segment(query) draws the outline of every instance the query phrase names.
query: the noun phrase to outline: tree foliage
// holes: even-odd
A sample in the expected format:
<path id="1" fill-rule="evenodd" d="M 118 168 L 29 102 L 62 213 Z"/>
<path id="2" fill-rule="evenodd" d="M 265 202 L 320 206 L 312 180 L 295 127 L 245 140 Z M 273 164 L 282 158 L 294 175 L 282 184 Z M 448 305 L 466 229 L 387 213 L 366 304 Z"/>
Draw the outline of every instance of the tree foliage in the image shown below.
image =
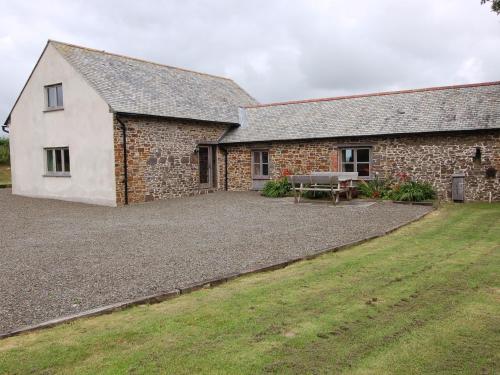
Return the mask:
<path id="1" fill-rule="evenodd" d="M 481 0 L 481 4 L 491 3 L 491 6 L 492 10 L 498 14 L 500 14 L 500 0 Z"/>
<path id="2" fill-rule="evenodd" d="M 10 163 L 9 140 L 8 138 L 0 138 L 0 164 L 8 164 Z"/>

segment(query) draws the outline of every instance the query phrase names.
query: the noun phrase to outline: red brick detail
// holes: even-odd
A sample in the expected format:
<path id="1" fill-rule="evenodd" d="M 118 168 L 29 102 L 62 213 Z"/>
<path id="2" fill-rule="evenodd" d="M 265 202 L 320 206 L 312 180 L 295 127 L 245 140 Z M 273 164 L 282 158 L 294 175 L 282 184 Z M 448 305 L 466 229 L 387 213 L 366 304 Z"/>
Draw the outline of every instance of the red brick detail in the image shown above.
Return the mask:
<path id="1" fill-rule="evenodd" d="M 331 155 L 331 165 L 330 167 L 331 171 L 335 171 L 335 172 L 339 171 L 339 150 L 335 148 L 334 148 Z"/>

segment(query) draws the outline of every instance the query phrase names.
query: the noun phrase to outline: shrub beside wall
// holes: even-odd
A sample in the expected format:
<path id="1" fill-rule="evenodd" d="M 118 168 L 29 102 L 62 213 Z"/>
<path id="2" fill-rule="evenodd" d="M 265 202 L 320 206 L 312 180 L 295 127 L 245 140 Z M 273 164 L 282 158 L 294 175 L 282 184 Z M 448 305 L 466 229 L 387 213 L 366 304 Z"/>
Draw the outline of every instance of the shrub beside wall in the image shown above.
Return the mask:
<path id="1" fill-rule="evenodd" d="M 263 196 L 275 198 L 287 196 L 291 189 L 291 185 L 288 181 L 286 177 L 284 177 L 277 180 L 271 180 L 266 183 L 261 193 Z"/>
<path id="2" fill-rule="evenodd" d="M 10 158 L 9 139 L 7 138 L 0 138 L 0 164 L 10 164 Z"/>
<path id="3" fill-rule="evenodd" d="M 357 186 L 362 196 L 369 198 L 376 198 L 389 199 L 399 201 L 409 201 L 418 202 L 436 199 L 436 192 L 430 183 L 413 181 L 405 174 L 400 174 L 394 179 L 379 179 L 377 176 L 374 180 L 368 181 L 363 181 Z"/>

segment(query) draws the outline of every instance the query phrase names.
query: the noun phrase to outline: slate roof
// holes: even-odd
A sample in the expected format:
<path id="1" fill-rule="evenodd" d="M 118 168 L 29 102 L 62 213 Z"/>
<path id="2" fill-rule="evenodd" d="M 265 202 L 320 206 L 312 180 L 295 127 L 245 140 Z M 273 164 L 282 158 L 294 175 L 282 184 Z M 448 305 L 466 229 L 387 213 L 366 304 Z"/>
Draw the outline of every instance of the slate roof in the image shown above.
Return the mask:
<path id="1" fill-rule="evenodd" d="M 193 119 L 218 122 L 238 123 L 238 107 L 257 104 L 256 100 L 230 79 L 173 67 L 69 44 L 53 41 L 49 41 L 64 57 L 86 79 L 111 107 L 116 112 Z"/>
<path id="2" fill-rule="evenodd" d="M 222 143 L 304 139 L 395 134 L 489 129 L 500 128 L 500 81 L 477 84 L 423 89 L 301 101 L 258 105 L 240 109 L 240 127 L 232 130 L 223 138 Z"/>

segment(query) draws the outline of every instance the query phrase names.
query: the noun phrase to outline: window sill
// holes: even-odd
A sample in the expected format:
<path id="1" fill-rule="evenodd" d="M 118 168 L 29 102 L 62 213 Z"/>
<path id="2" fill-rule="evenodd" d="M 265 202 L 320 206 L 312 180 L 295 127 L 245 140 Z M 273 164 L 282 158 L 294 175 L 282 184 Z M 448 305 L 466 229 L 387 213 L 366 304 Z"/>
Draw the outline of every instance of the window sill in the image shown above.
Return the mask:
<path id="1" fill-rule="evenodd" d="M 252 176 L 252 179 L 255 180 L 269 180 L 271 179 L 270 176 Z"/>
<path id="2" fill-rule="evenodd" d="M 67 173 L 47 173 L 42 176 L 44 177 L 71 177 L 71 174 Z"/>
<path id="3" fill-rule="evenodd" d="M 43 111 L 44 113 L 49 112 L 59 111 L 64 110 L 64 107 L 54 107 L 50 108 L 47 108 Z"/>

